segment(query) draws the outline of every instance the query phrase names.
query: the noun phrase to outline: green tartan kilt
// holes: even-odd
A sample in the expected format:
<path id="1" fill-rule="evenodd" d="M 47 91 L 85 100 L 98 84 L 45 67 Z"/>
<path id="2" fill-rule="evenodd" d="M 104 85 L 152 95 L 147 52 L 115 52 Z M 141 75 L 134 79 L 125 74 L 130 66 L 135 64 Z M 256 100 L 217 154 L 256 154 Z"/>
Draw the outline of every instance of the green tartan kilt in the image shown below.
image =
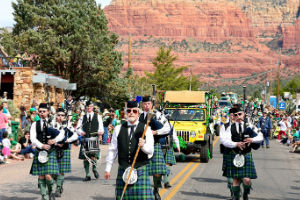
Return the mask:
<path id="1" fill-rule="evenodd" d="M 100 157 L 100 152 L 96 152 L 98 153 L 87 153 L 87 155 L 89 158 L 96 157 L 97 161 Z M 87 159 L 86 158 L 83 153 L 82 151 L 83 145 L 81 144 L 80 146 L 79 159 L 83 160 Z"/>
<path id="2" fill-rule="evenodd" d="M 59 172 L 62 173 L 71 173 L 71 153 L 70 149 L 66 149 L 65 151 L 64 149 L 64 155 L 61 159 L 57 159 L 58 164 L 59 168 Z"/>
<path id="3" fill-rule="evenodd" d="M 166 164 L 170 164 L 172 167 L 172 165 L 176 165 L 176 160 L 173 148 L 169 148 L 171 149 L 167 150 L 165 157 L 165 162 Z"/>
<path id="4" fill-rule="evenodd" d="M 144 166 L 137 169 L 138 178 L 136 183 L 132 185 L 128 185 L 123 199 L 126 200 L 154 200 L 154 197 L 150 180 L 149 176 L 147 172 L 147 168 L 148 167 Z M 115 193 L 116 195 L 116 199 L 119 200 L 121 197 L 125 184 L 122 178 L 123 172 L 124 174 L 125 169 L 123 169 L 119 168 L 117 177 L 116 182 L 116 189 Z"/>
<path id="5" fill-rule="evenodd" d="M 155 143 L 154 146 L 154 152 L 153 156 L 147 165 L 147 170 L 150 176 L 152 176 L 156 174 L 160 174 L 163 175 L 167 174 L 167 170 L 166 165 L 164 158 L 163 151 L 162 153 L 161 145 L 159 143 Z"/>
<path id="6" fill-rule="evenodd" d="M 256 171 L 252 155 L 252 153 L 250 152 L 244 155 L 245 157 L 245 165 L 242 167 L 238 168 L 234 166 L 233 161 L 236 154 L 234 152 L 230 151 L 228 154 L 224 154 L 223 161 L 223 176 L 227 177 L 236 178 L 247 178 L 256 179 L 257 177 Z"/>
<path id="7" fill-rule="evenodd" d="M 43 175 L 47 175 L 52 174 L 50 175 L 55 175 L 59 174 L 58 162 L 57 161 L 56 152 L 55 150 L 51 150 L 53 151 L 48 152 L 48 158 L 49 158 L 47 163 L 40 163 L 38 160 L 38 155 L 39 151 L 36 151 L 34 156 L 32 166 L 29 174 L 41 176 Z"/>

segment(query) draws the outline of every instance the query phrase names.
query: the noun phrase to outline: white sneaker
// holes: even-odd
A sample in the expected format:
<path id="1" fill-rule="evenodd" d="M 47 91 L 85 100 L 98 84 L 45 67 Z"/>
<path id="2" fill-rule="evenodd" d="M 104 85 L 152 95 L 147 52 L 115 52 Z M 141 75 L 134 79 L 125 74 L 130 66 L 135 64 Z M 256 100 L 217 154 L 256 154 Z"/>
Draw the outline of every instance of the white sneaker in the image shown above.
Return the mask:
<path id="1" fill-rule="evenodd" d="M 5 164 L 9 164 L 11 162 L 7 161 L 6 160 Z"/>

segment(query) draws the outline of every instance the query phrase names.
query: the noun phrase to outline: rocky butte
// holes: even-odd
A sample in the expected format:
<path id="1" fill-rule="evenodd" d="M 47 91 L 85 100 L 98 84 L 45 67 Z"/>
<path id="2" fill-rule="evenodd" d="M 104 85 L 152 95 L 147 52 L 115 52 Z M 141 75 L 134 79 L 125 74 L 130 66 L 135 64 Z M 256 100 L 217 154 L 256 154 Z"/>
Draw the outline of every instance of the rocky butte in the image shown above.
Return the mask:
<path id="1" fill-rule="evenodd" d="M 201 81 L 207 81 L 214 85 L 227 84 L 232 84 L 235 78 L 235 84 L 265 82 L 271 75 L 266 72 L 276 68 L 276 64 L 280 54 L 280 48 L 282 48 L 282 54 L 281 77 L 291 76 L 300 70 L 300 55 L 299 51 L 300 41 L 300 0 L 198 0 L 112 0 L 111 4 L 104 9 L 109 23 L 110 30 L 120 35 L 119 49 L 124 55 L 125 70 L 128 57 L 128 39 L 130 34 L 132 39 L 132 66 L 136 74 L 142 74 L 145 70 L 150 71 L 154 70 L 151 61 L 156 55 L 158 48 L 163 45 L 172 47 L 178 58 L 176 65 L 184 65 L 189 67 L 193 74 L 197 74 Z M 255 78 L 238 79 L 246 76 L 254 76 Z"/>

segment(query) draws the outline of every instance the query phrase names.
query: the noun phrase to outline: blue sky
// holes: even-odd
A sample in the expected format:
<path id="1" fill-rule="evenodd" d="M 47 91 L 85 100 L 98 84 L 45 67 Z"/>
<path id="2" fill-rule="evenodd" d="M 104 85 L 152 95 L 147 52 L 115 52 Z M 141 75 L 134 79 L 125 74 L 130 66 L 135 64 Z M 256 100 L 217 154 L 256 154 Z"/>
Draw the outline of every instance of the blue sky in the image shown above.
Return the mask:
<path id="1" fill-rule="evenodd" d="M 14 23 L 13 17 L 12 12 L 13 14 L 13 10 L 11 4 L 12 2 L 16 2 L 16 0 L 1 0 L 0 13 L 0 27 L 12 27 Z M 102 5 L 103 8 L 111 2 L 111 0 L 96 0 L 97 3 Z"/>

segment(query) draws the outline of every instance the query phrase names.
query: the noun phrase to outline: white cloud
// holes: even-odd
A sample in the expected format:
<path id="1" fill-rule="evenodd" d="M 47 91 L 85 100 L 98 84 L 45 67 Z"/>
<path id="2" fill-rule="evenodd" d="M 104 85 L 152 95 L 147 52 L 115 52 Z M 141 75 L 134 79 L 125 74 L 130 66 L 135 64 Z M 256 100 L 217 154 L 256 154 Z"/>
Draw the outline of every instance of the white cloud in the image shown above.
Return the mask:
<path id="1" fill-rule="evenodd" d="M 12 27 L 14 23 L 13 15 L 11 14 L 13 13 L 12 2 L 16 2 L 16 0 L 1 0 L 0 13 L 0 27 Z M 99 4 L 101 4 L 102 8 L 103 8 L 108 5 L 112 1 L 110 0 L 97 0 L 95 1 Z"/>

